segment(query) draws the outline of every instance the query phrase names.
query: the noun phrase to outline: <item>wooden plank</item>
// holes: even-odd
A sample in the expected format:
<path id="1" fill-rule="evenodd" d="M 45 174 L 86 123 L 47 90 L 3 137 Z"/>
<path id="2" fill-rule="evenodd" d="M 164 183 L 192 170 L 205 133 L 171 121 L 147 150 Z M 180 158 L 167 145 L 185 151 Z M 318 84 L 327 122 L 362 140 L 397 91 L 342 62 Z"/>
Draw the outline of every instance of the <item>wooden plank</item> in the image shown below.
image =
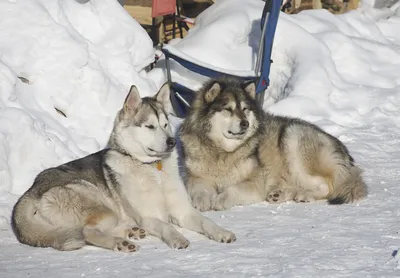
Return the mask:
<path id="1" fill-rule="evenodd" d="M 151 7 L 135 6 L 128 5 L 124 5 L 125 10 L 127 10 L 130 15 L 137 20 L 140 24 L 147 25 L 151 25 L 152 23 L 152 19 L 151 14 L 152 10 Z"/>
<path id="2" fill-rule="evenodd" d="M 151 7 L 152 5 L 152 0 L 124 0 L 124 5 L 137 6 L 147 7 Z"/>

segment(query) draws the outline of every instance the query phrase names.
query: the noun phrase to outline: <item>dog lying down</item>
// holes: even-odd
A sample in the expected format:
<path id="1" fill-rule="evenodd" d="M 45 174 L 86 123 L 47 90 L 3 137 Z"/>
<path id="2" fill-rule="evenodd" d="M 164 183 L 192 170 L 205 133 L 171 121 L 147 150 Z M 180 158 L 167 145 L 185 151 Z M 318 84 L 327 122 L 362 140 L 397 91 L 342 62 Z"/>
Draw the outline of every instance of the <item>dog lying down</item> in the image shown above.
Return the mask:
<path id="1" fill-rule="evenodd" d="M 172 111 L 169 87 L 165 84 L 154 97 L 141 98 L 136 87 L 132 86 L 121 109 L 117 115 L 107 149 L 53 168 L 46 169 L 37 176 L 33 184 L 14 206 L 12 217 L 12 228 L 18 240 L 24 244 L 40 247 L 52 247 L 59 250 L 76 250 L 87 244 L 123 252 L 135 252 L 140 246 L 134 241 L 144 237 L 148 234 L 159 238 L 172 248 L 180 249 L 188 247 L 189 242 L 172 224 L 198 232 L 217 242 L 230 243 L 237 239 L 233 233 L 220 227 L 193 208 L 183 182 L 179 176 L 176 143 L 172 135 L 168 115 Z"/>
<path id="2" fill-rule="evenodd" d="M 362 178 L 361 173 L 345 145 L 335 137 L 327 133 L 315 125 L 300 119 L 278 116 L 262 111 L 256 102 L 256 87 L 254 83 L 244 84 L 240 79 L 222 77 L 208 81 L 197 93 L 191 109 L 181 125 L 180 138 L 182 142 L 186 179 L 185 183 L 194 206 L 200 211 L 228 209 L 236 205 L 245 205 L 265 201 L 272 203 L 279 203 L 287 201 L 304 202 L 325 199 L 331 204 L 350 203 L 367 197 L 367 187 Z"/>

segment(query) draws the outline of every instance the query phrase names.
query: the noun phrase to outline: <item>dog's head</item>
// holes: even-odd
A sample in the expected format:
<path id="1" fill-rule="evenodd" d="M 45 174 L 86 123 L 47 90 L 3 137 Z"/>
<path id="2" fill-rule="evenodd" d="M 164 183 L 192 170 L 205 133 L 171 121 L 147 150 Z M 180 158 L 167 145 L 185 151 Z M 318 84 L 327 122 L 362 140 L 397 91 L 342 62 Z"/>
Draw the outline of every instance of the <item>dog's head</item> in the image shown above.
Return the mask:
<path id="1" fill-rule="evenodd" d="M 255 101 L 256 93 L 256 88 L 255 83 L 245 84 L 236 79 L 228 79 L 224 78 L 210 81 L 199 92 L 199 94 L 193 104 L 193 107 L 188 121 L 194 126 L 217 146 L 227 152 L 232 152 L 244 143 L 258 131 L 261 113 Z"/>
<path id="2" fill-rule="evenodd" d="M 139 160 L 145 163 L 153 162 L 168 157 L 175 147 L 176 142 L 172 134 L 169 122 L 168 115 L 174 113 L 170 101 L 170 90 L 168 84 L 164 84 L 159 91 L 154 97 L 147 97 L 141 98 L 136 87 L 132 86 L 126 98 L 122 108 L 119 112 L 116 118 L 112 135 L 109 142 Z"/>

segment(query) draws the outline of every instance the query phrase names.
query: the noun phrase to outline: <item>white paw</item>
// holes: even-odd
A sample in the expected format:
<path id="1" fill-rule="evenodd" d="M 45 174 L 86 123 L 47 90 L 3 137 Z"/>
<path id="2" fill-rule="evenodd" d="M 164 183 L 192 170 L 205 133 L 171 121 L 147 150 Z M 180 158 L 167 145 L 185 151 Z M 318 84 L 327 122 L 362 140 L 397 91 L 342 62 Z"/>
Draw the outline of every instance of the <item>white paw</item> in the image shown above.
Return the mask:
<path id="1" fill-rule="evenodd" d="M 171 239 L 166 242 L 168 246 L 169 246 L 174 249 L 185 249 L 189 246 L 190 242 L 184 236 L 180 234 L 175 234 L 177 235 L 173 235 Z"/>
<path id="2" fill-rule="evenodd" d="M 146 237 L 147 236 L 147 232 L 143 229 L 138 227 L 131 227 L 133 228 L 128 228 L 125 230 L 125 234 L 128 239 L 130 239 L 132 238 L 136 240 L 142 239 Z"/>
<path id="3" fill-rule="evenodd" d="M 209 235 L 209 238 L 215 241 L 223 243 L 231 243 L 235 241 L 236 241 L 236 237 L 234 233 L 229 231 L 222 228 L 219 228 L 213 235 Z"/>
<path id="4" fill-rule="evenodd" d="M 127 253 L 134 252 L 138 250 L 139 249 L 139 245 L 122 238 L 118 238 L 113 249 L 115 251 Z"/>
<path id="5" fill-rule="evenodd" d="M 316 200 L 311 196 L 308 195 L 308 194 L 301 192 L 300 192 L 294 197 L 294 201 L 298 203 L 302 202 L 304 203 L 308 202 L 312 202 Z"/>
<path id="6" fill-rule="evenodd" d="M 232 200 L 231 195 L 230 197 L 229 191 L 226 191 L 222 193 L 217 195 L 217 196 L 215 199 L 214 206 L 213 204 L 213 209 L 218 211 L 222 210 L 226 210 L 231 208 L 235 205 Z"/>
<path id="7" fill-rule="evenodd" d="M 205 191 L 201 192 L 197 192 L 192 194 L 191 198 L 193 207 L 200 211 L 207 211 L 212 210 L 215 197 L 216 196 Z"/>
<path id="8" fill-rule="evenodd" d="M 266 200 L 270 203 L 276 203 L 274 204 L 285 202 L 286 200 L 286 198 L 284 190 L 280 189 L 275 189 L 277 190 L 272 190 L 268 195 Z"/>

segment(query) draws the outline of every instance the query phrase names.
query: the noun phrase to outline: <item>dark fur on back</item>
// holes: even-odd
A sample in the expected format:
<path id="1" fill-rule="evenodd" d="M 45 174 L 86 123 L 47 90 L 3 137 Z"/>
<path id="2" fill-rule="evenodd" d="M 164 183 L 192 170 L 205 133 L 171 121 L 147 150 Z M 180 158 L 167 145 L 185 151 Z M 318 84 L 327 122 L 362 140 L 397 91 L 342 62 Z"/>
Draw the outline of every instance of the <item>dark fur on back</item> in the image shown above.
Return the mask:
<path id="1" fill-rule="evenodd" d="M 27 191 L 24 195 L 28 195 L 33 197 L 39 199 L 48 191 L 52 188 L 59 186 L 64 186 L 72 183 L 76 184 L 83 180 L 104 189 L 104 191 L 109 191 L 103 172 L 104 160 L 106 154 L 108 150 L 101 150 L 101 151 L 94 153 L 82 158 L 74 160 L 64 164 L 42 171 L 35 179 L 32 186 Z M 19 240 L 23 239 L 13 216 L 11 220 L 11 225 L 14 232 Z M 14 210 L 18 207 L 17 204 L 13 207 L 13 215 L 14 215 Z M 21 202 L 23 197 L 21 197 L 18 202 Z"/>
<path id="2" fill-rule="evenodd" d="M 340 140 L 330 134 L 326 132 L 316 125 L 303 120 L 302 119 L 282 116 L 278 116 L 272 115 L 268 113 L 265 113 L 266 117 L 266 125 L 275 125 L 279 126 L 278 139 L 277 144 L 279 149 L 283 150 L 284 146 L 283 144 L 285 140 L 286 132 L 291 126 L 299 125 L 308 127 L 314 130 L 318 133 L 323 134 L 331 139 L 334 144 L 335 148 L 335 152 L 339 155 L 343 154 L 350 159 L 352 167 L 354 164 L 354 160 L 347 148 Z"/>

